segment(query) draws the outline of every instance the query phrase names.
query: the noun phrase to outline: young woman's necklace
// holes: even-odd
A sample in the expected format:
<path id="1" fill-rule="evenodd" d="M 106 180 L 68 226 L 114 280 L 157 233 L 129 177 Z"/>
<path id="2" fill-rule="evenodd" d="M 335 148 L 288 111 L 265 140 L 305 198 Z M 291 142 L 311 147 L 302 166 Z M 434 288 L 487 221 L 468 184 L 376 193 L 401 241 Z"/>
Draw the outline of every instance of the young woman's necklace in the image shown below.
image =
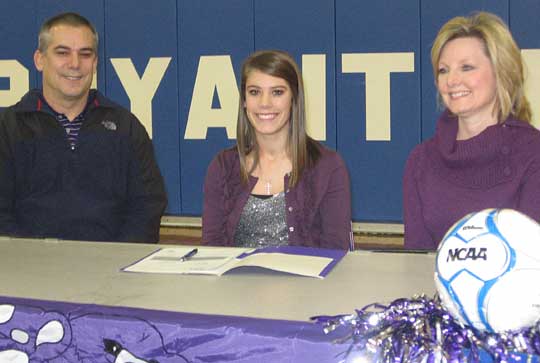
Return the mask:
<path id="1" fill-rule="evenodd" d="M 264 187 L 266 195 L 272 195 L 272 184 L 270 179 L 268 179 L 265 184 Z"/>
<path id="2" fill-rule="evenodd" d="M 260 164 L 258 166 L 258 173 L 260 178 L 263 182 L 263 192 L 267 195 L 273 195 L 274 189 L 273 183 L 272 182 L 275 176 L 275 175 L 272 176 L 273 173 L 269 176 L 264 173 Z M 278 171 L 283 168 L 283 165 L 278 165 L 277 168 Z M 275 165 L 274 168 L 276 167 Z"/>

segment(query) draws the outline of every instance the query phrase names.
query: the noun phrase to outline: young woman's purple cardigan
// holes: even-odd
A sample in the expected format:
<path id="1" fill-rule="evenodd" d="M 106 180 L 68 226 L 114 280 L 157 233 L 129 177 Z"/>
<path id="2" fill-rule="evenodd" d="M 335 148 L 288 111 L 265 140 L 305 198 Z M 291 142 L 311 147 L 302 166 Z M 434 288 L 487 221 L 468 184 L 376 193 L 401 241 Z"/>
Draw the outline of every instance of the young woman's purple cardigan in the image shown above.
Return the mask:
<path id="1" fill-rule="evenodd" d="M 298 184 L 294 188 L 286 189 L 285 193 L 289 245 L 342 249 L 348 249 L 351 229 L 351 204 L 349 176 L 342 158 L 335 152 L 320 145 L 321 157 L 313 168 L 305 170 Z M 241 214 L 251 191 L 257 182 L 257 178 L 251 176 L 247 184 L 241 183 L 239 157 L 235 147 L 220 152 L 211 163 L 208 169 L 204 187 L 203 226 L 203 244 L 226 246 L 234 246 L 234 235 Z M 286 176 L 285 185 L 289 184 Z"/>
<path id="2" fill-rule="evenodd" d="M 434 137 L 419 145 L 412 151 L 406 164 L 403 183 L 405 242 L 406 248 L 436 249 L 448 229 L 457 221 L 469 213 L 489 208 L 511 208 L 527 214 L 536 221 L 540 221 L 540 132 L 529 124 L 510 117 L 505 122 L 489 127 L 480 134 L 468 140 L 456 141 L 458 119 L 445 112 L 438 121 L 436 133 Z"/>

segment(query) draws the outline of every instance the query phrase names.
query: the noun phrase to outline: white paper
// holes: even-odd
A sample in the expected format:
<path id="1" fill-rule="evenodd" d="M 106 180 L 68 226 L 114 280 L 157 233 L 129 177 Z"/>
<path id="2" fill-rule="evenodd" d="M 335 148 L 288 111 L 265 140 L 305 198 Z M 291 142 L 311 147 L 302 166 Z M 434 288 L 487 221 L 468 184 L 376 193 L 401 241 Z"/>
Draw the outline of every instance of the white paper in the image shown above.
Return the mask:
<path id="1" fill-rule="evenodd" d="M 180 261 L 183 256 L 193 249 L 193 247 L 175 247 L 173 248 L 164 248 L 159 250 L 136 263 L 123 269 L 125 271 L 132 272 L 155 273 L 172 273 L 181 274 L 185 273 L 202 274 L 218 274 L 221 269 L 242 253 L 249 251 L 251 249 L 233 248 L 198 248 L 197 254 L 185 261 Z"/>

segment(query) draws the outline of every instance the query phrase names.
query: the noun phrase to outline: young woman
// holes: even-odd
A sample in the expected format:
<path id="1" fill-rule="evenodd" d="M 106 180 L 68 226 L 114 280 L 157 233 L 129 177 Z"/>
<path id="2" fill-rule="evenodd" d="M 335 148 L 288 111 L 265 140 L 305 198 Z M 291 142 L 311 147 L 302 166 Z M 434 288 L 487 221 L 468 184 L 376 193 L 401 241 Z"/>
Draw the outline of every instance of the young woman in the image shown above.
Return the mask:
<path id="1" fill-rule="evenodd" d="M 405 246 L 411 248 L 435 249 L 447 230 L 457 221 L 469 213 L 487 208 L 511 208 L 523 212 L 538 221 L 540 216 L 540 132 L 530 125 L 531 111 L 524 90 L 524 67 L 520 51 L 503 21 L 493 14 L 481 12 L 469 17 L 456 17 L 447 22 L 440 30 L 433 44 L 431 55 L 434 75 L 439 95 L 446 109 L 438 121 L 435 136 L 416 147 L 410 155 L 406 165 L 403 184 L 404 202 Z"/>
<path id="2" fill-rule="evenodd" d="M 349 248 L 351 225 L 350 189 L 348 173 L 344 163 L 340 156 L 309 137 L 306 133 L 304 91 L 301 75 L 296 64 L 290 55 L 281 51 L 259 51 L 247 58 L 243 64 L 237 130 L 237 145 L 218 154 L 209 166 L 204 187 L 203 230 L 203 243 L 212 245 L 257 247 L 277 245 L 292 245 L 344 249 Z"/>

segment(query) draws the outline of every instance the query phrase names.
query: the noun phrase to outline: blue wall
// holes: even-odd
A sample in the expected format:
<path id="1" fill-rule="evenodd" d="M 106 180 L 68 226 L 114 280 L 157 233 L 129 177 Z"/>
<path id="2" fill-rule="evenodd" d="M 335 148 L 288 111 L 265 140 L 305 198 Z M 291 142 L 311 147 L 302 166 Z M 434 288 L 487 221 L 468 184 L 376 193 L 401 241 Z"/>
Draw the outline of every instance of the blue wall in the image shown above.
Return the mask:
<path id="1" fill-rule="evenodd" d="M 312 129 L 327 145 L 338 150 L 347 162 L 352 180 L 353 220 L 367 222 L 401 222 L 401 177 L 407 155 L 415 145 L 432 135 L 438 111 L 429 55 L 431 43 L 441 25 L 451 17 L 481 10 L 493 11 L 508 22 L 521 48 L 540 49 L 540 23 L 531 20 L 531 14 L 540 14 L 540 0 L 502 1 L 455 0 L 451 2 L 439 0 L 381 0 L 377 1 L 341 0 L 162 0 L 150 2 L 146 0 L 27 0 L 18 2 L 0 1 L 0 108 L 8 105 L 6 96 L 22 82 L 20 76 L 14 77 L 15 68 L 28 70 L 27 86 L 31 88 L 40 86 L 40 76 L 34 69 L 31 56 L 37 45 L 37 32 L 43 20 L 61 11 L 76 11 L 88 17 L 96 26 L 100 34 L 100 43 L 97 87 L 104 93 L 148 120 L 146 124 L 152 136 L 161 169 L 165 177 L 169 198 L 168 215 L 201 215 L 202 185 L 208 163 L 220 149 L 234 144 L 233 134 L 228 137 L 225 125 L 235 125 L 231 110 L 236 111 L 237 85 L 241 61 L 256 49 L 278 48 L 289 51 L 306 70 L 307 83 L 315 87 L 308 94 L 317 120 Z M 151 83 L 156 87 L 146 108 L 138 92 L 150 88 L 148 84 L 128 82 L 130 72 Z M 20 62 L 14 69 L 12 59 Z"/>

